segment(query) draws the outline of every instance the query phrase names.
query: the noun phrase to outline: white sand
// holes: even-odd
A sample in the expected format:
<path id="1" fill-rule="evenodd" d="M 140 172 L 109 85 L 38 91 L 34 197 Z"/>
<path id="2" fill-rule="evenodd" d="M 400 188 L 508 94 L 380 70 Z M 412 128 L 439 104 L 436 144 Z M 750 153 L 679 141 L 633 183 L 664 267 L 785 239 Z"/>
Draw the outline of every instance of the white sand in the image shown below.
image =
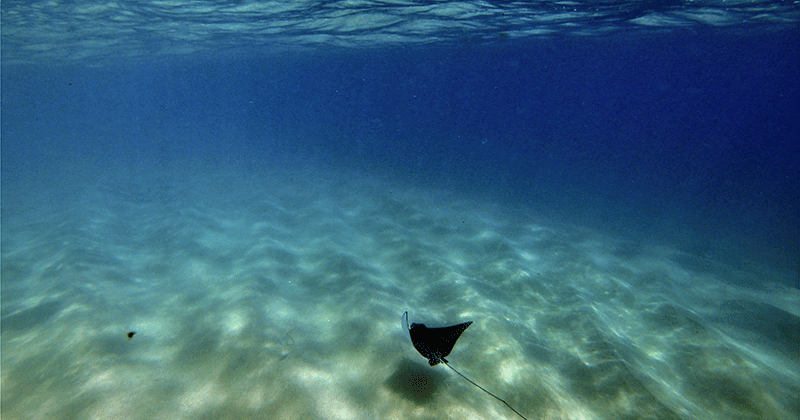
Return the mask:
<path id="1" fill-rule="evenodd" d="M 455 368 L 508 402 L 529 419 L 691 418 L 696 419 L 782 419 L 798 417 L 798 352 L 780 334 L 797 334 L 796 318 L 770 308 L 798 309 L 798 290 L 776 286 L 770 272 L 744 272 L 651 243 L 614 240 L 592 231 L 504 211 L 502 207 L 439 191 L 422 190 L 354 174 L 303 170 L 252 174 L 236 168 L 186 169 L 97 182 L 53 203 L 42 190 L 38 206 L 5 200 L 2 240 L 2 419 L 449 419 L 518 418 L 513 412 L 442 366 L 431 367 L 414 350 L 399 318 L 408 309 L 410 321 L 440 326 L 473 320 L 448 358 Z M 765 288 L 744 288 L 737 279 L 758 277 Z"/>

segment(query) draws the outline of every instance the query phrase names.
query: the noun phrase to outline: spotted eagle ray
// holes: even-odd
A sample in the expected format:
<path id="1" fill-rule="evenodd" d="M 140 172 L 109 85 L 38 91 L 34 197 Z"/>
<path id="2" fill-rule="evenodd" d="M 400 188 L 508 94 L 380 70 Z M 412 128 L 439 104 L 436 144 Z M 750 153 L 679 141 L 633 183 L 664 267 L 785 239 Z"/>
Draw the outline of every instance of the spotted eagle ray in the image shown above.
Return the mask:
<path id="1" fill-rule="evenodd" d="M 427 327 L 424 324 L 412 323 L 409 328 L 408 321 L 408 314 L 407 311 L 402 315 L 405 320 L 405 325 L 408 331 L 413 345 L 418 352 L 424 357 L 428 359 L 428 363 L 432 366 L 443 363 L 449 368 L 475 386 L 504 404 L 523 419 L 529 420 L 520 413 L 504 400 L 490 392 L 467 377 L 451 366 L 445 357 L 449 355 L 459 337 L 472 323 L 471 321 L 446 327 L 431 328 Z"/>

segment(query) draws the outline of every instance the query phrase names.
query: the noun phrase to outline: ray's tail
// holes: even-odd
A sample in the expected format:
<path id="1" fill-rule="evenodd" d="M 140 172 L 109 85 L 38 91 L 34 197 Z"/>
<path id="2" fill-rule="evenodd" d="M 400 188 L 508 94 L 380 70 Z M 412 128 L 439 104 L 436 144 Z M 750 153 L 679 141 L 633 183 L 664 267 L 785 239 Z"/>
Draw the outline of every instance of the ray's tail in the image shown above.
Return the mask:
<path id="1" fill-rule="evenodd" d="M 524 420 L 529 420 L 520 413 L 514 408 L 504 400 L 495 395 L 479 385 L 464 375 L 454 368 L 449 364 L 449 363 L 445 362 L 443 363 L 460 376 L 465 379 L 472 384 L 486 393 L 498 400 L 504 404 L 515 413 Z"/>

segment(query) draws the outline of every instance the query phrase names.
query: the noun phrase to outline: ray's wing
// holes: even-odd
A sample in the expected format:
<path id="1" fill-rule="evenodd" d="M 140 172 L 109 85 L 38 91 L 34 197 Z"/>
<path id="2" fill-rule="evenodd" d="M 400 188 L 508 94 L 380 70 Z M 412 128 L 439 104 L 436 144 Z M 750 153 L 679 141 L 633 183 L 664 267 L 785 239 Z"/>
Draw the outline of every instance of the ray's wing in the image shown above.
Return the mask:
<path id="1" fill-rule="evenodd" d="M 432 329 L 438 337 L 439 342 L 437 346 L 439 350 L 441 358 L 445 363 L 444 357 L 448 356 L 452 350 L 456 342 L 465 329 L 472 324 L 472 321 L 467 322 L 447 327 L 437 328 Z"/>
<path id="2" fill-rule="evenodd" d="M 411 337 L 412 343 L 419 353 L 428 359 L 431 367 L 441 362 L 448 362 L 445 358 L 450 353 L 461 334 L 472 322 L 468 322 L 447 327 L 435 328 L 429 328 L 422 324 L 412 323 L 409 332 Z"/>

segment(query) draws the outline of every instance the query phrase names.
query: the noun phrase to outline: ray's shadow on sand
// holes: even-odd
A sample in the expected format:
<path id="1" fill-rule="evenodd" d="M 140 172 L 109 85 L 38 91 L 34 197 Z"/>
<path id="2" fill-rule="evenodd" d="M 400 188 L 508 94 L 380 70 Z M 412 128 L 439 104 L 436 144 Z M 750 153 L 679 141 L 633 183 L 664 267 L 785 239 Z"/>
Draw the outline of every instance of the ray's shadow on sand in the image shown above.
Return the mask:
<path id="1" fill-rule="evenodd" d="M 398 364 L 393 374 L 386 380 L 385 385 L 392 391 L 398 394 L 404 398 L 417 404 L 425 404 L 431 401 L 433 396 L 444 382 L 446 375 L 436 369 L 431 368 L 428 364 L 417 363 L 407 358 L 403 358 Z"/>

